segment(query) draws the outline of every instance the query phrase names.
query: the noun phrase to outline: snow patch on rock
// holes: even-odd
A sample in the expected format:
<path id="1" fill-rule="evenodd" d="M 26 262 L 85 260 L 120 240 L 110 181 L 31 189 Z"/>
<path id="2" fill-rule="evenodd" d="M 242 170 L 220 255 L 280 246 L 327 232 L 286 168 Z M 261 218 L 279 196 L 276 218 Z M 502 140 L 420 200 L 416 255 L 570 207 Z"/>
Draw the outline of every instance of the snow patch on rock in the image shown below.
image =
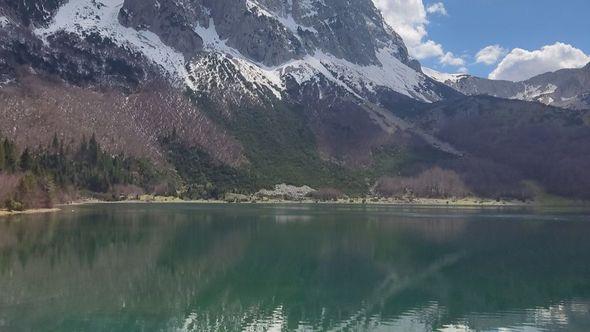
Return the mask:
<path id="1" fill-rule="evenodd" d="M 324 0 L 312 0 L 300 0 L 299 5 L 300 9 L 303 13 L 301 16 L 304 18 L 310 18 L 314 17 L 318 15 L 317 9 L 315 9 L 319 6 L 325 6 L 325 4 Z"/>
<path id="2" fill-rule="evenodd" d="M 455 74 L 443 73 L 426 67 L 422 67 L 424 74 L 441 83 L 449 84 L 450 83 L 455 83 L 460 81 L 464 78 L 466 78 L 470 76 L 467 74 Z"/>
<path id="3" fill-rule="evenodd" d="M 322 76 L 361 100 L 374 93 L 377 87 L 385 87 L 414 99 L 429 102 L 439 99 L 425 85 L 427 77 L 402 63 L 395 55 L 398 50 L 396 44 L 379 49 L 376 55 L 381 65 L 360 65 L 321 51 L 316 51 L 300 59 L 294 59 L 278 66 L 269 67 L 250 59 L 228 45 L 226 40 L 222 40 L 211 18 L 205 27 L 195 23 L 194 30 L 203 40 L 205 52 L 221 54 L 227 60 L 232 62 L 234 67 L 249 84 L 243 84 L 244 91 L 248 92 L 252 89 L 269 92 L 279 99 L 283 97 L 287 77 L 293 78 L 299 84 L 316 80 L 318 76 Z M 50 37 L 62 31 L 76 34 L 83 38 L 91 34 L 97 34 L 112 41 L 118 45 L 142 54 L 153 63 L 160 67 L 169 78 L 194 90 L 207 86 L 212 87 L 212 80 L 220 79 L 213 73 L 200 73 L 198 69 L 199 59 L 187 64 L 183 54 L 166 45 L 155 33 L 145 30 L 138 30 L 121 25 L 118 19 L 124 0 L 71 0 L 60 7 L 49 26 L 36 29 L 35 33 L 47 43 L 51 42 Z M 313 28 L 305 27 L 297 23 L 290 12 L 280 14 L 269 11 L 253 0 L 247 0 L 248 8 L 254 13 L 275 19 L 296 36 L 300 30 L 315 32 Z M 304 0 L 299 4 L 310 12 L 318 6 L 318 0 Z M 223 82 L 216 82 L 217 86 Z"/>
<path id="4" fill-rule="evenodd" d="M 421 93 L 421 88 L 426 80 L 425 76 L 404 64 L 392 54 L 397 50 L 391 47 L 380 49 L 377 54 L 378 59 L 382 65 L 359 65 L 318 50 L 312 55 L 308 55 L 300 59 L 293 60 L 278 66 L 270 67 L 248 59 L 237 50 L 227 45 L 226 41 L 221 39 L 216 30 L 214 22 L 210 20 L 208 27 L 196 26 L 194 31 L 203 39 L 205 51 L 225 54 L 243 73 L 245 78 L 256 86 L 262 84 L 271 91 L 277 98 L 281 98 L 285 87 L 285 79 L 291 76 L 299 85 L 313 80 L 320 74 L 338 86 L 343 88 L 351 94 L 360 99 L 368 93 L 374 93 L 376 87 L 385 87 L 409 97 L 424 101 L 430 101 L 431 96 Z"/>
<path id="5" fill-rule="evenodd" d="M 118 45 L 141 53 L 148 59 L 161 68 L 172 79 L 186 82 L 187 75 L 184 57 L 181 53 L 164 44 L 156 34 L 146 30 L 139 31 L 132 28 L 125 27 L 119 23 L 118 16 L 124 0 L 70 0 L 59 9 L 51 23 L 46 27 L 36 29 L 34 32 L 47 43 L 50 36 L 62 31 L 76 34 L 83 37 L 96 33 L 104 38 L 108 38 Z"/>
<path id="6" fill-rule="evenodd" d="M 262 64 L 250 60 L 244 56 L 237 50 L 227 45 L 227 41 L 221 39 L 216 29 L 213 19 L 209 19 L 209 27 L 203 27 L 199 25 L 195 26 L 194 31 L 202 38 L 205 51 L 215 53 L 233 63 L 245 79 L 256 86 L 263 86 L 273 93 L 277 98 L 282 99 L 282 92 L 285 88 L 279 72 L 276 67 L 267 67 Z M 195 78 L 195 72 L 199 70 L 196 62 L 190 64 L 192 77 Z M 208 80 L 214 79 L 211 76 Z"/>
<path id="7" fill-rule="evenodd" d="M 512 99 L 531 101 L 538 101 L 547 104 L 551 104 L 554 100 L 548 95 L 555 93 L 559 87 L 553 84 L 549 84 L 545 86 L 534 86 L 526 85 L 524 91 L 520 92 L 511 98 Z"/>
<path id="8" fill-rule="evenodd" d="M 10 20 L 6 17 L 4 16 L 0 16 L 0 28 L 4 28 L 11 24 Z"/>
<path id="9" fill-rule="evenodd" d="M 279 22 L 284 27 L 291 32 L 297 37 L 298 31 L 300 30 L 315 33 L 317 34 L 318 32 L 315 28 L 302 25 L 297 23 L 291 12 L 290 12 L 293 5 L 291 1 L 289 4 L 288 13 L 276 13 L 271 11 L 267 9 L 263 6 L 252 0 L 247 0 L 246 4 L 249 11 L 255 15 L 260 16 L 264 16 L 268 18 L 273 19 Z M 307 6 L 313 6 L 308 3 Z"/>

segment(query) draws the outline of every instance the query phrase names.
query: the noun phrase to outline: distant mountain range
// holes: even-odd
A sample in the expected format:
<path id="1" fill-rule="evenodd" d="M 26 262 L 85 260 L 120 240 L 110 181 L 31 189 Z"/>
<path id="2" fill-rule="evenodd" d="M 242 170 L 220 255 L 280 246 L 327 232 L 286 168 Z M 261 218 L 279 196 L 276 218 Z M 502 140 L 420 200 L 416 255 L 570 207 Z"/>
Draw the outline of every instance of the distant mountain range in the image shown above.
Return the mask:
<path id="1" fill-rule="evenodd" d="M 401 37 L 386 24 L 371 0 L 38 0 L 0 0 L 0 133 L 14 139 L 21 148 L 45 146 L 55 134 L 66 140 L 79 140 L 94 134 L 107 150 L 150 159 L 158 167 L 176 172 L 187 185 L 215 186 L 221 180 L 237 190 L 251 190 L 283 183 L 337 188 L 348 192 L 365 193 L 382 177 L 410 177 L 436 166 L 458 173 L 474 194 L 491 197 L 524 197 L 530 181 L 559 195 L 590 198 L 590 130 L 587 111 L 574 112 L 527 101 L 580 110 L 588 108 L 589 68 L 553 72 L 519 83 L 494 81 L 468 76 L 443 76 L 425 68 L 410 57 Z M 191 160 L 171 158 L 170 149 L 162 143 L 162 138 L 174 131 L 184 145 Z M 213 161 L 205 165 L 197 155 Z"/>
<path id="2" fill-rule="evenodd" d="M 553 106 L 577 110 L 590 109 L 590 63 L 584 67 L 577 69 L 564 69 L 539 75 L 521 82 L 516 82 L 486 79 L 464 74 L 446 74 L 437 72 L 431 69 L 424 68 L 424 73 L 436 80 L 445 84 L 466 95 L 487 95 L 501 98 L 534 101 Z"/>

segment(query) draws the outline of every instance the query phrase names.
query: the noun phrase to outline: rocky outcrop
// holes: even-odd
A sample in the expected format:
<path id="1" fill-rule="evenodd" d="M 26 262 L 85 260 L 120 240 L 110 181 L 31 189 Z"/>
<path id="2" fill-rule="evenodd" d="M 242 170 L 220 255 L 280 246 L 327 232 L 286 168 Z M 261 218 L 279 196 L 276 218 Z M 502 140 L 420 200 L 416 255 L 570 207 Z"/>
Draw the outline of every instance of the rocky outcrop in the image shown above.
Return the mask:
<path id="1" fill-rule="evenodd" d="M 281 200 L 298 201 L 304 200 L 304 199 L 309 197 L 312 193 L 316 192 L 316 190 L 308 186 L 297 187 L 295 186 L 284 184 L 280 184 L 275 186 L 274 190 L 261 190 L 254 195 L 259 198 L 277 199 Z"/>
<path id="2" fill-rule="evenodd" d="M 200 6 L 182 6 L 178 3 L 174 1 L 142 0 L 127 0 L 118 15 L 119 22 L 124 26 L 133 28 L 137 30 L 148 30 L 153 32 L 159 36 L 166 44 L 171 46 L 184 54 L 187 60 L 203 48 L 203 41 L 199 35 L 194 31 L 192 22 L 197 22 L 199 17 L 205 17 Z"/>

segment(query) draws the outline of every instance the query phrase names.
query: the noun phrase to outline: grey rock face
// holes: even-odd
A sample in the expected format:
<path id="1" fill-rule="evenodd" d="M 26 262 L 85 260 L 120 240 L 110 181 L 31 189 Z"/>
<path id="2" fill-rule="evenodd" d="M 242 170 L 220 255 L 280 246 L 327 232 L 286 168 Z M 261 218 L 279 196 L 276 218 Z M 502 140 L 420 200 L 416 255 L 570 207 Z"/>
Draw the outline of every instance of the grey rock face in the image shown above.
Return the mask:
<path id="1" fill-rule="evenodd" d="M 437 101 L 457 93 L 423 75 L 418 62 L 410 58 L 401 38 L 386 24 L 371 0 L 198 0 L 190 1 L 168 0 L 74 0 L 43 0 L 36 3 L 36 8 L 43 13 L 34 24 L 20 24 L 19 30 L 26 38 L 19 37 L 16 33 L 7 33 L 4 61 L 0 63 L 3 76 L 14 77 L 10 72 L 18 65 L 27 65 L 58 76 L 75 84 L 93 84 L 123 87 L 127 92 L 149 80 L 167 79 L 179 88 L 212 98 L 223 108 L 229 109 L 236 106 L 266 104 L 284 100 L 300 102 L 303 90 L 314 90 L 320 99 L 335 92 L 339 95 L 366 101 L 392 100 L 391 93 L 426 102 Z M 1 13 L 7 12 L 14 22 L 26 22 L 35 11 L 29 7 L 5 3 L 0 7 Z"/>
<path id="2" fill-rule="evenodd" d="M 255 104 L 268 98 L 264 94 L 282 99 L 286 93 L 299 95 L 293 83 L 302 89 L 304 83 L 328 81 L 333 87 L 324 87 L 319 96 L 325 95 L 326 90 L 341 90 L 357 99 L 369 99 L 375 102 L 377 92 L 384 88 L 421 101 L 437 101 L 449 95 L 447 88 L 423 75 L 418 62 L 410 58 L 401 38 L 386 24 L 371 0 L 198 0 L 190 1 L 168 0 L 101 0 L 43 0 L 35 3 L 34 10 L 28 0 L 19 5 L 0 0 L 0 14 L 6 12 L 16 22 L 26 22 L 31 15 L 37 17 L 34 24 L 20 23 L 23 31 L 28 32 L 26 54 L 38 58 L 24 63 L 59 68 L 56 72 L 77 84 L 82 81 L 105 82 L 117 81 L 127 87 L 152 77 L 153 67 L 162 70 L 161 78 L 170 79 L 178 87 L 213 96 L 218 95 L 237 102 L 245 97 Z M 53 64 L 48 63 L 56 53 L 64 59 Z M 234 96 L 229 96 L 223 90 L 233 86 Z M 218 65 L 208 60 L 218 56 Z M 202 85 L 210 89 L 197 91 Z M 210 67 L 197 68 L 200 63 Z M 33 52 L 30 45 L 37 45 Z"/>
<path id="3" fill-rule="evenodd" d="M 27 26 L 32 25 L 36 26 L 46 24 L 52 17 L 60 6 L 68 0 L 0 0 L 0 14 L 7 15 L 17 20 L 22 24 Z"/>
<path id="4" fill-rule="evenodd" d="M 262 9 L 247 6 L 247 1 L 224 1 L 200 0 L 188 3 L 168 0 L 126 0 L 120 14 L 120 20 L 122 24 L 139 29 L 146 29 L 155 33 L 167 44 L 182 52 L 188 57 L 196 55 L 202 48 L 203 39 L 195 30 L 196 25 L 209 30 L 214 25 L 216 31 L 222 40 L 227 40 L 228 45 L 235 48 L 255 61 L 269 65 L 277 65 L 303 54 L 301 43 L 290 31 L 286 31 L 280 22 L 267 16 Z"/>
<path id="5" fill-rule="evenodd" d="M 14 82 L 18 75 L 19 70 L 27 69 L 31 71 L 59 77 L 65 81 L 80 86 L 89 86 L 98 85 L 118 88 L 124 91 L 130 91 L 149 78 L 159 78 L 158 70 L 152 66 L 142 57 L 116 45 L 98 35 L 89 35 L 82 39 L 65 32 L 60 32 L 52 36 L 49 41 L 51 47 L 47 46 L 26 28 L 19 26 L 12 26 L 0 32 L 0 84 Z"/>
<path id="6" fill-rule="evenodd" d="M 449 81 L 444 83 L 467 95 L 486 95 L 507 98 L 514 96 L 520 91 L 524 91 L 524 84 L 522 83 L 499 80 L 493 80 L 467 75 L 465 75 L 456 81 Z"/>
<path id="7" fill-rule="evenodd" d="M 544 87 L 547 92 L 539 97 L 538 101 L 555 106 L 574 109 L 590 109 L 590 103 L 587 101 L 590 94 L 590 63 L 583 68 L 577 69 L 565 69 L 550 73 L 543 74 L 532 78 L 524 82 L 527 86 L 536 87 Z"/>
<path id="8" fill-rule="evenodd" d="M 400 36 L 385 25 L 380 13 L 370 0 L 343 1 L 339 0 L 200 0 L 188 3 L 169 0 L 126 0 L 121 12 L 120 19 L 124 25 L 139 28 L 145 28 L 159 35 L 165 42 L 186 54 L 195 54 L 201 49 L 198 35 L 191 29 L 197 24 L 208 29 L 212 23 L 222 40 L 227 40 L 227 44 L 253 60 L 270 66 L 278 65 L 317 51 L 323 51 L 358 64 L 377 64 L 376 50 L 385 47 L 393 47 L 396 56 L 403 62 L 417 68 L 418 64 L 410 58 Z"/>
<path id="9" fill-rule="evenodd" d="M 189 58 L 202 48 L 203 42 L 200 36 L 194 31 L 190 22 L 196 22 L 197 18 L 204 15 L 201 11 L 201 7 L 188 7 L 182 8 L 177 2 L 169 1 L 147 0 L 128 0 L 119 13 L 119 22 L 125 26 L 131 27 L 137 30 L 148 30 L 155 33 L 167 44 L 173 47 L 184 54 L 186 58 Z"/>
<path id="10" fill-rule="evenodd" d="M 158 35 L 164 43 L 183 53 L 188 62 L 188 79 L 195 94 L 213 96 L 224 107 L 266 102 L 268 98 L 262 95 L 287 93 L 292 96 L 302 95 L 298 89 L 306 89 L 310 80 L 315 84 L 323 81 L 319 76 L 330 81 L 333 87 L 323 86 L 318 96 L 325 96 L 327 91 L 343 89 L 356 97 L 374 99 L 380 86 L 421 101 L 436 101 L 456 93 L 422 75 L 419 63 L 411 58 L 400 36 L 387 26 L 371 0 L 197 0 L 189 2 L 166 0 L 126 0 L 119 14 L 119 23 L 137 30 L 148 30 Z"/>
<path id="11" fill-rule="evenodd" d="M 222 40 L 226 39 L 229 46 L 236 49 L 253 60 L 271 66 L 278 65 L 295 58 L 299 58 L 304 55 L 303 45 L 293 32 L 285 28 L 280 22 L 269 15 L 263 8 L 251 5 L 246 1 L 228 1 L 204 0 L 204 6 L 210 9 L 211 19 L 206 25 L 214 24 L 218 33 Z"/>

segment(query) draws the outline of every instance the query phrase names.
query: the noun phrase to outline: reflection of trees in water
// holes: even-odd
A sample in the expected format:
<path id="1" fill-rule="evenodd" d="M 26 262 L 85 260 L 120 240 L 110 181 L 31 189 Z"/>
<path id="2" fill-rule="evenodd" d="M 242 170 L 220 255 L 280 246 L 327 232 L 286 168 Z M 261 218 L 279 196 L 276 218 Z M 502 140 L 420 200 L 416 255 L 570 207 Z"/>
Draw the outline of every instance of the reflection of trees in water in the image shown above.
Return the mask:
<path id="1" fill-rule="evenodd" d="M 14 325 L 14 329 L 64 329 L 80 327 L 88 315 L 104 316 L 103 329 L 124 331 L 133 330 L 144 324 L 151 326 L 165 326 L 171 318 L 183 313 L 189 302 L 209 280 L 225 268 L 219 261 L 228 266 L 241 250 L 241 241 L 234 231 L 219 234 L 208 241 L 209 247 L 204 246 L 202 251 L 193 251 L 193 255 L 173 270 L 161 264 L 162 256 L 181 234 L 196 232 L 207 234 L 214 224 L 206 221 L 195 223 L 191 216 L 180 213 L 160 213 L 135 211 L 131 213 L 93 210 L 81 215 L 50 218 L 23 219 L 18 223 L 1 223 L 0 228 L 6 240 L 2 248 L 3 255 L 14 257 L 5 261 L 4 273 L 0 275 L 0 320 Z M 18 259 L 20 253 L 27 259 Z"/>
<path id="2" fill-rule="evenodd" d="M 3 259 L 3 272 L 0 276 L 0 319 L 24 327 L 53 326 L 60 329 L 88 327 L 83 319 L 96 316 L 102 329 L 128 331 L 146 327 L 150 329 L 229 330 L 283 326 L 284 330 L 305 327 L 316 329 L 355 329 L 374 328 L 384 324 L 405 328 L 417 324 L 423 328 L 435 328 L 460 322 L 476 326 L 500 326 L 501 319 L 518 321 L 521 314 L 529 318 L 540 312 L 523 309 L 546 307 L 577 296 L 589 298 L 590 267 L 584 264 L 590 249 L 584 237 L 590 227 L 580 223 L 552 223 L 482 220 L 477 211 L 465 211 L 450 217 L 444 211 L 368 209 L 336 210 L 326 214 L 326 208 L 313 209 L 260 207 L 211 209 L 176 206 L 172 208 L 98 209 L 85 208 L 73 214 L 0 223 L 0 249 Z M 486 320 L 488 314 L 498 315 L 500 321 Z M 564 310 L 564 316 L 573 315 L 571 310 Z"/>
<path id="3" fill-rule="evenodd" d="M 108 210 L 98 211 L 90 213 L 79 211 L 73 213 L 21 216 L 6 220 L 0 224 L 0 251 L 2 255 L 17 260 L 24 269 L 28 264 L 28 260 L 42 259 L 47 260 L 54 264 L 58 264 L 63 259 L 72 259 L 74 255 L 81 264 L 92 266 L 100 250 L 110 246 L 133 246 L 136 242 L 141 242 L 146 234 L 141 225 L 143 218 L 139 215 L 130 215 L 126 218 L 124 228 L 116 215 Z M 3 272 L 9 266 L 7 261 L 6 264 L 1 266 Z"/>

